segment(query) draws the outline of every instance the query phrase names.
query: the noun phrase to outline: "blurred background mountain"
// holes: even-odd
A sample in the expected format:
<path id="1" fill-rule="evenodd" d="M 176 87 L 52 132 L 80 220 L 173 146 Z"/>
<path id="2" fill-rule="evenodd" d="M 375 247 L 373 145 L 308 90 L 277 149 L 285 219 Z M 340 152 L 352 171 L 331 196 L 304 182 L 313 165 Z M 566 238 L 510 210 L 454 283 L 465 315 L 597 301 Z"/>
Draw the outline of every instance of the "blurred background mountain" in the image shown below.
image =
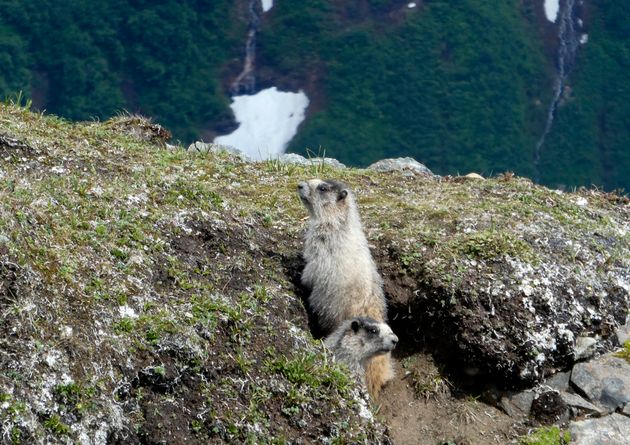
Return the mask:
<path id="1" fill-rule="evenodd" d="M 630 3 L 612 0 L 560 0 L 557 18 L 550 19 L 547 0 L 491 1 L 301 0 L 221 0 L 123 0 L 88 1 L 0 0 L 0 98 L 22 93 L 35 107 L 74 120 L 104 119 L 125 110 L 148 115 L 171 130 L 179 141 L 210 140 L 237 128 L 230 105 L 231 95 L 254 93 L 273 86 L 284 91 L 304 91 L 309 100 L 306 116 L 288 147 L 288 151 L 325 153 L 349 165 L 362 166 L 384 157 L 413 156 L 439 174 L 477 172 L 488 175 L 510 170 L 556 188 L 597 185 L 608 190 L 630 187 Z M 245 90 L 235 82 L 243 72 L 246 48 L 255 52 L 250 82 Z"/>

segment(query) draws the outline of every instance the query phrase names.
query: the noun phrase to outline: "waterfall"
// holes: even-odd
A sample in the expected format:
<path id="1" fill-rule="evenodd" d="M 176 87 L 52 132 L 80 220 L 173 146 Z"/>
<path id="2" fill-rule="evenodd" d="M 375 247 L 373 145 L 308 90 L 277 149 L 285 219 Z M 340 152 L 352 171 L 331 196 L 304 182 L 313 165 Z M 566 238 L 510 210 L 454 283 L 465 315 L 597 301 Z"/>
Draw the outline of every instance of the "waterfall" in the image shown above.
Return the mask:
<path id="1" fill-rule="evenodd" d="M 215 143 L 234 147 L 256 160 L 274 159 L 281 155 L 297 132 L 298 127 L 305 118 L 305 111 L 309 104 L 309 99 L 303 91 L 294 92 L 280 91 L 274 86 L 257 92 L 255 70 L 256 38 L 260 28 L 260 16 L 273 8 L 273 0 L 248 0 L 249 16 L 249 24 L 247 32 L 243 69 L 230 86 L 232 101 L 230 106 L 233 111 L 238 128 L 229 134 L 215 137 Z"/>
<path id="2" fill-rule="evenodd" d="M 547 112 L 547 118 L 544 130 L 536 145 L 534 156 L 535 181 L 539 182 L 541 173 L 540 168 L 540 161 L 543 146 L 547 137 L 551 130 L 554 118 L 556 114 L 559 103 L 562 97 L 568 75 L 573 67 L 578 46 L 580 42 L 579 37 L 574 25 L 574 13 L 576 0 L 565 0 L 561 2 L 559 14 L 556 20 L 558 22 L 558 36 L 559 44 L 557 58 L 557 72 L 554 84 L 554 88 L 553 97 Z"/>
<path id="3" fill-rule="evenodd" d="M 247 94 L 253 94 L 256 89 L 255 64 L 256 48 L 256 39 L 260 24 L 260 17 L 256 7 L 260 5 L 260 0 L 249 0 L 248 6 L 250 19 L 248 27 L 243 68 L 241 72 L 234 81 L 231 86 L 231 91 L 232 95 L 237 95 L 242 93 Z"/>

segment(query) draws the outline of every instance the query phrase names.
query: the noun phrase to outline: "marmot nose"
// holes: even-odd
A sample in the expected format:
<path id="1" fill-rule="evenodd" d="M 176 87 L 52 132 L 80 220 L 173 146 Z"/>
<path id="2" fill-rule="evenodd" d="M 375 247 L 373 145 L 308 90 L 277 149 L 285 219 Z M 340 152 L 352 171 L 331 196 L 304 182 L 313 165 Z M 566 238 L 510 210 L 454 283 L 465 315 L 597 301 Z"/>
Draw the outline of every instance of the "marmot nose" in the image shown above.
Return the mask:
<path id="1" fill-rule="evenodd" d="M 297 185 L 298 190 L 304 190 L 302 189 L 306 188 L 307 184 L 305 182 L 302 182 L 298 183 L 298 187 Z"/>
<path id="2" fill-rule="evenodd" d="M 395 335 L 394 335 L 391 340 L 392 344 L 395 346 L 398 342 L 398 337 Z"/>

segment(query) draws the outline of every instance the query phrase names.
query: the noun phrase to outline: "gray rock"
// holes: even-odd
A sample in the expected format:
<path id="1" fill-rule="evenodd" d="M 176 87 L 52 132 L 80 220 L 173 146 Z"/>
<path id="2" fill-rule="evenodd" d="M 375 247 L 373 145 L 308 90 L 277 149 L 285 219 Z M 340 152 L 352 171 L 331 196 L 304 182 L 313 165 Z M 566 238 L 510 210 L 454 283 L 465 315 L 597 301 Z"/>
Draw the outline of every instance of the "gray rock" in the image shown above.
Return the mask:
<path id="1" fill-rule="evenodd" d="M 625 341 L 626 341 L 630 340 L 630 317 L 626 320 L 626 324 L 616 329 L 616 336 L 618 341 L 620 345 L 623 345 Z"/>
<path id="2" fill-rule="evenodd" d="M 410 171 L 419 174 L 424 174 L 433 176 L 433 173 L 424 165 L 409 156 L 404 158 L 397 158 L 383 159 L 372 164 L 367 168 L 381 172 L 396 171 Z"/>
<path id="3" fill-rule="evenodd" d="M 593 402 L 601 405 L 607 408 L 611 412 L 624 405 L 630 401 L 630 365 L 625 360 L 616 357 L 612 354 L 608 354 L 590 362 L 576 364 L 573 369 L 571 377 L 571 382 L 578 388 Z"/>
<path id="4" fill-rule="evenodd" d="M 578 337 L 575 344 L 574 353 L 575 360 L 579 360 L 591 357 L 595 354 L 596 348 L 597 340 L 591 337 Z"/>
<path id="5" fill-rule="evenodd" d="M 187 151 L 194 151 L 200 153 L 228 153 L 239 158 L 244 161 L 251 161 L 250 157 L 235 147 L 222 145 L 213 143 L 207 143 L 198 141 L 189 145 Z"/>
<path id="6" fill-rule="evenodd" d="M 516 418 L 523 418 L 529 416 L 533 400 L 536 394 L 530 390 L 522 392 L 504 395 L 499 402 L 499 406 L 511 417 Z"/>
<path id="7" fill-rule="evenodd" d="M 630 402 L 628 405 L 627 403 L 622 412 L 622 413 L 627 416 L 630 416 Z"/>
<path id="8" fill-rule="evenodd" d="M 324 164 L 324 165 L 339 169 L 343 169 L 347 167 L 344 164 L 333 158 L 324 157 L 324 158 L 319 157 L 311 158 L 306 158 L 300 155 L 293 153 L 285 153 L 278 157 L 278 161 L 283 163 L 290 164 L 294 164 L 306 166 L 319 165 Z"/>
<path id="9" fill-rule="evenodd" d="M 548 378 L 543 383 L 555 390 L 560 391 L 566 391 L 569 386 L 570 376 L 570 372 L 569 371 L 565 372 L 559 372 Z"/>
<path id="10" fill-rule="evenodd" d="M 485 178 L 479 174 L 477 173 L 472 172 L 463 176 L 462 178 L 474 180 L 485 180 Z"/>
<path id="11" fill-rule="evenodd" d="M 582 413 L 588 414 L 592 414 L 603 415 L 608 413 L 608 410 L 605 408 L 599 407 L 589 402 L 583 398 L 581 396 L 563 391 L 561 391 L 560 395 L 563 400 L 569 407 L 573 408 Z"/>
<path id="12" fill-rule="evenodd" d="M 571 438 L 571 444 L 580 445 L 628 445 L 630 436 L 630 418 L 619 414 L 615 413 L 611 415 L 596 419 L 590 419 L 571 423 L 569 427 Z"/>

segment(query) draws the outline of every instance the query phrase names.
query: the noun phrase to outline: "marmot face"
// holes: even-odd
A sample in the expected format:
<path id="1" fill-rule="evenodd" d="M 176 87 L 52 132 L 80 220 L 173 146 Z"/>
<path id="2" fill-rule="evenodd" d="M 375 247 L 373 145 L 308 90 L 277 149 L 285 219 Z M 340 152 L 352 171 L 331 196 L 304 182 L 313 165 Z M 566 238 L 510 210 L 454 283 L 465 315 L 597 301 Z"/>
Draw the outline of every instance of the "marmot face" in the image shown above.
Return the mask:
<path id="1" fill-rule="evenodd" d="M 298 193 L 301 200 L 308 210 L 311 217 L 318 220 L 338 218 L 338 215 L 346 213 L 347 202 L 349 194 L 349 189 L 342 183 L 332 180 L 311 179 L 313 180 L 298 183 Z"/>
<path id="2" fill-rule="evenodd" d="M 346 334 L 349 338 L 348 340 L 362 353 L 358 354 L 365 359 L 377 355 L 385 354 L 393 350 L 398 342 L 398 338 L 393 332 L 387 323 L 379 322 L 369 317 L 356 317 L 351 321 L 349 329 Z"/>
<path id="3" fill-rule="evenodd" d="M 388 324 L 379 322 L 372 318 L 362 316 L 346 320 L 341 324 L 337 328 L 330 336 L 326 338 L 325 343 L 334 353 L 337 359 L 349 365 L 351 369 L 357 370 L 364 369 L 367 362 L 374 357 L 386 354 L 393 350 L 398 342 L 398 338 L 392 331 Z"/>

